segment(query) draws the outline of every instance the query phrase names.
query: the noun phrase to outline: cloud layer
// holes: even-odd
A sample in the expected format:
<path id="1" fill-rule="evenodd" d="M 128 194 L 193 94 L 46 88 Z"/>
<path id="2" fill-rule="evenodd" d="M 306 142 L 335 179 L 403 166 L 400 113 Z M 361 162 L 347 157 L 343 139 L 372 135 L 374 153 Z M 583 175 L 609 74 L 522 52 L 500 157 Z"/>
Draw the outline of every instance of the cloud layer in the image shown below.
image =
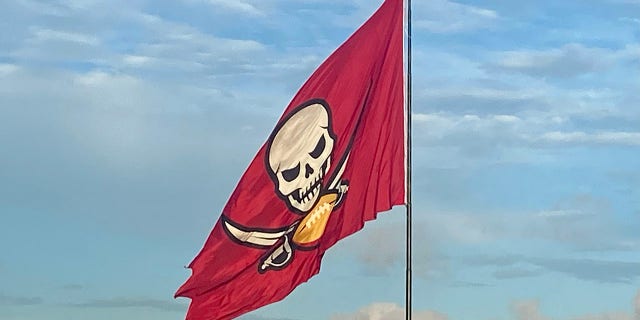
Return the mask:
<path id="1" fill-rule="evenodd" d="M 393 303 L 386 303 L 378 302 L 364 307 L 352 314 L 346 314 L 336 315 L 331 318 L 333 320 L 395 320 L 404 318 L 404 309 L 398 305 Z M 547 316 L 541 309 L 539 300 L 517 300 L 510 303 L 510 316 L 506 319 L 515 320 L 545 320 L 558 319 Z M 615 311 L 597 314 L 578 315 L 565 319 L 578 320 L 637 320 L 640 315 L 640 290 L 638 290 L 633 306 L 635 310 L 635 315 L 631 313 L 623 311 Z M 434 311 L 419 311 L 413 313 L 413 319 L 426 320 L 445 320 L 450 319 L 447 315 Z"/>

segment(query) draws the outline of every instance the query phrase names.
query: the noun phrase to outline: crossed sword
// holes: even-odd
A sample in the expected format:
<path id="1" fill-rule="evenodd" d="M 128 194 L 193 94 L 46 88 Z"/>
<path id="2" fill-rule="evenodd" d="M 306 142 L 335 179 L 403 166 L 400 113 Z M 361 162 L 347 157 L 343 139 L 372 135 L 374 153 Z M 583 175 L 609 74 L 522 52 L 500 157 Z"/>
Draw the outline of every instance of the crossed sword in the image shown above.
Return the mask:
<path id="1" fill-rule="evenodd" d="M 251 229 L 240 226 L 223 216 L 224 221 L 223 226 L 229 235 L 233 237 L 237 241 L 246 245 L 263 249 L 269 249 L 279 242 L 282 242 L 262 258 L 258 268 L 259 273 L 263 273 L 269 270 L 279 270 L 285 267 L 291 262 L 294 252 L 291 244 L 292 240 L 296 244 L 301 248 L 305 248 L 304 244 L 297 241 L 301 233 L 309 232 L 311 225 L 315 223 L 319 214 L 326 214 L 323 224 L 321 232 L 318 237 L 323 233 L 331 210 L 343 200 L 345 195 L 348 190 L 348 183 L 341 180 L 350 152 L 341 161 L 340 168 L 324 191 L 320 195 L 315 206 L 301 219 L 296 221 L 289 226 L 273 231 L 267 231 L 256 229 Z M 329 203 L 322 203 L 323 197 L 333 194 Z"/>

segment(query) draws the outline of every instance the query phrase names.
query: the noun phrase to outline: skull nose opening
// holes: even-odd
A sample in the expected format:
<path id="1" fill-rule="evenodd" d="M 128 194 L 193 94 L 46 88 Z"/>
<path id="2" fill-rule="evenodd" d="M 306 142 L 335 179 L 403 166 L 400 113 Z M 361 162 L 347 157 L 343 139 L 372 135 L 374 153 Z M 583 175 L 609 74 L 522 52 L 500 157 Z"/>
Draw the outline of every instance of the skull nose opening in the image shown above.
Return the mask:
<path id="1" fill-rule="evenodd" d="M 309 178 L 314 172 L 313 168 L 308 164 L 306 164 L 305 169 L 305 178 Z"/>

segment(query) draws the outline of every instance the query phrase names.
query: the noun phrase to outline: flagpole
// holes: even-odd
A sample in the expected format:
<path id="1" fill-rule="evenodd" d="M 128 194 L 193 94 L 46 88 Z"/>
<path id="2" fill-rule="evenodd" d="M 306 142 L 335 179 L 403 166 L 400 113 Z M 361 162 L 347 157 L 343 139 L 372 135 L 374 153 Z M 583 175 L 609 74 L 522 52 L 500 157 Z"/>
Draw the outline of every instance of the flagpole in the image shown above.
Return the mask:
<path id="1" fill-rule="evenodd" d="M 411 7 L 411 0 L 406 0 L 407 30 L 407 78 L 406 82 L 407 124 L 407 137 L 406 146 L 407 150 L 406 165 L 407 170 L 406 175 L 406 193 L 407 198 L 406 211 L 406 290 L 405 295 L 406 299 L 405 306 L 405 312 L 406 320 L 412 320 L 412 188 L 411 190 L 412 182 L 412 98 L 411 94 L 412 90 L 412 47 L 411 43 L 412 31 L 411 18 L 412 14 Z"/>

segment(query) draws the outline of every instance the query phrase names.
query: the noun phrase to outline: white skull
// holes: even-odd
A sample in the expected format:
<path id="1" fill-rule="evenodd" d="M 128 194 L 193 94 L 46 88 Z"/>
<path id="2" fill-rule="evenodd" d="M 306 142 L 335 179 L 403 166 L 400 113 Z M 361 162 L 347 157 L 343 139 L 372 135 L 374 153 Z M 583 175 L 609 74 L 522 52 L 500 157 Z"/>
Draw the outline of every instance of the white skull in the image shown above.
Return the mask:
<path id="1" fill-rule="evenodd" d="M 334 145 L 334 141 L 329 131 L 329 114 L 323 105 L 316 103 L 304 107 L 291 116 L 277 131 L 271 142 L 268 156 L 268 160 L 272 175 L 277 178 L 277 188 L 283 198 L 286 198 L 290 206 L 302 212 L 309 212 L 319 196 L 323 180 L 330 166 L 330 158 Z"/>

